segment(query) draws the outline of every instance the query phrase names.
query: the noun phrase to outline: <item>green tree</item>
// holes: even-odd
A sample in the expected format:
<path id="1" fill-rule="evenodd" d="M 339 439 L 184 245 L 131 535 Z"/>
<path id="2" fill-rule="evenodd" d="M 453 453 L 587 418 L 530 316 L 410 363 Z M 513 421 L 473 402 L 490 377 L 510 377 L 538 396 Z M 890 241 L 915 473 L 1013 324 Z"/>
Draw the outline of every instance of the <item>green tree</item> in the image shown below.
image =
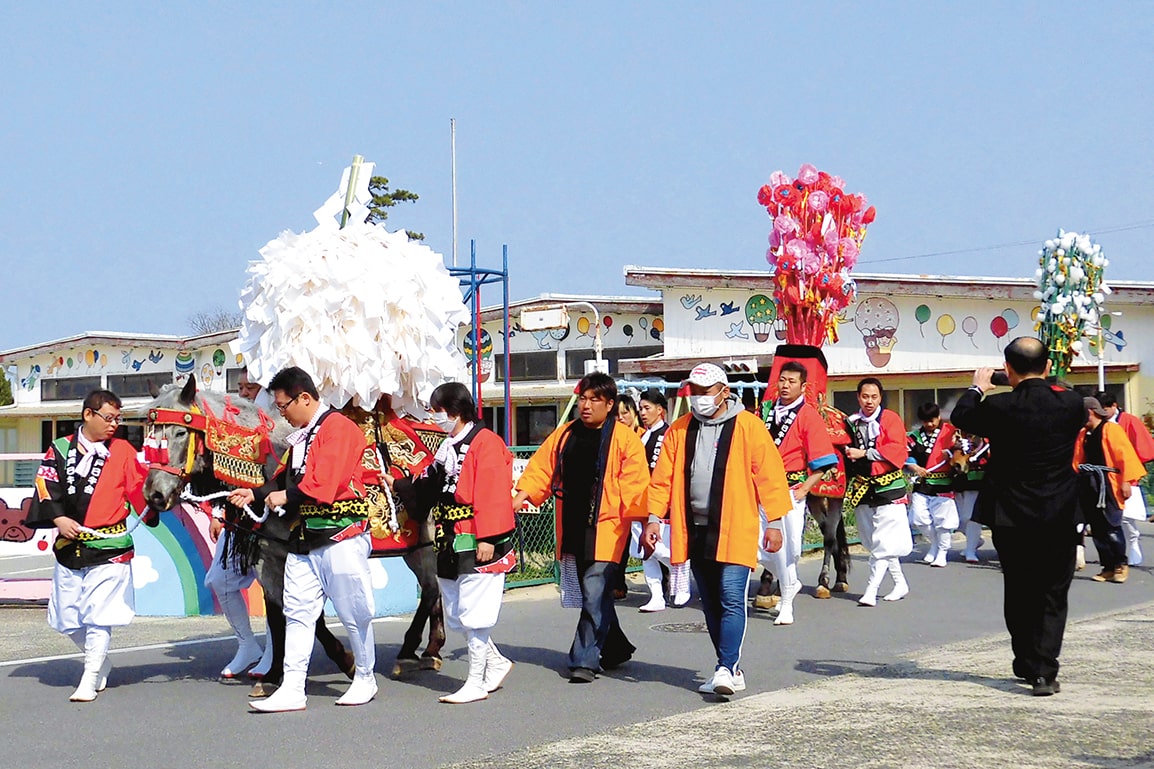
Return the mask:
<path id="1" fill-rule="evenodd" d="M 388 218 L 388 209 L 404 202 L 415 202 L 420 198 L 417 194 L 404 189 L 389 190 L 389 179 L 383 176 L 373 176 L 370 181 L 369 190 L 372 197 L 366 222 L 374 224 L 383 224 Z M 426 235 L 406 229 L 406 234 L 413 240 L 423 240 Z"/>
<path id="2" fill-rule="evenodd" d="M 12 393 L 11 383 L 6 375 L 4 369 L 0 368 L 0 406 L 4 406 L 12 404 L 15 401 Z"/>

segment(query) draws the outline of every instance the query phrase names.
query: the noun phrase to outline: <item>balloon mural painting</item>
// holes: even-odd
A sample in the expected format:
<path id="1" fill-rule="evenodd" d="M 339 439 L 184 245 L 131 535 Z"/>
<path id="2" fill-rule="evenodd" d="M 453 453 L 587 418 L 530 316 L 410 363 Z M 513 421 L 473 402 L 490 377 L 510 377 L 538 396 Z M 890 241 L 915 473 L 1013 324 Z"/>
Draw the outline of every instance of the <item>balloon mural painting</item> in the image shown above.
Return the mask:
<path id="1" fill-rule="evenodd" d="M 915 319 L 919 325 L 919 331 L 924 339 L 924 324 L 929 321 L 932 315 L 932 311 L 928 305 L 922 304 L 915 309 Z"/>
<path id="2" fill-rule="evenodd" d="M 977 349 L 977 344 L 974 339 L 974 335 L 978 328 L 978 324 L 977 319 L 973 316 L 966 316 L 963 320 L 961 325 L 963 331 L 969 338 L 975 349 Z"/>
<path id="3" fill-rule="evenodd" d="M 940 315 L 937 321 L 936 326 L 938 332 L 942 338 L 942 347 L 946 350 L 946 338 L 956 331 L 956 321 L 949 313 Z"/>

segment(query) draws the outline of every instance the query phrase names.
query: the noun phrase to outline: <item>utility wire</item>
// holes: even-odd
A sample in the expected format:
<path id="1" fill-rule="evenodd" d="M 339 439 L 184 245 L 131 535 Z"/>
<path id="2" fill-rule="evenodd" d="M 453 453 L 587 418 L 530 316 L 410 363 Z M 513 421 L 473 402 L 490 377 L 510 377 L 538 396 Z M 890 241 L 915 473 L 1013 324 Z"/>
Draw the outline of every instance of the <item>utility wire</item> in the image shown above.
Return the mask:
<path id="1" fill-rule="evenodd" d="M 904 261 L 943 256 L 992 251 L 1038 244 L 1040 240 L 1034 239 L 953 250 L 926 253 L 907 256 L 878 259 L 861 259 L 859 264 L 873 264 Z M 1154 220 L 1106 228 L 1092 229 L 1088 231 L 1097 234 L 1120 232 L 1154 227 Z"/>

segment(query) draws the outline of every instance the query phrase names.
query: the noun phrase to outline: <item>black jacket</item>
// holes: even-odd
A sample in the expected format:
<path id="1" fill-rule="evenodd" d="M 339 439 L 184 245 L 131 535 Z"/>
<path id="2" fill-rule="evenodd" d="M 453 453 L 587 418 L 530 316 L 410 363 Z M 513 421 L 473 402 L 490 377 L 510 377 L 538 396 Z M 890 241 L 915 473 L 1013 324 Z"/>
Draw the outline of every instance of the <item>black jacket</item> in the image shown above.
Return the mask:
<path id="1" fill-rule="evenodd" d="M 1077 512 L 1079 484 L 1072 464 L 1075 443 L 1088 415 L 1081 395 L 1038 378 L 1021 381 L 1012 392 L 993 395 L 984 399 L 976 389 L 967 390 L 953 409 L 950 421 L 959 429 L 989 438 L 990 456 L 986 471 L 984 488 L 980 492 L 973 519 L 989 526 L 1068 527 L 1072 534 Z"/>

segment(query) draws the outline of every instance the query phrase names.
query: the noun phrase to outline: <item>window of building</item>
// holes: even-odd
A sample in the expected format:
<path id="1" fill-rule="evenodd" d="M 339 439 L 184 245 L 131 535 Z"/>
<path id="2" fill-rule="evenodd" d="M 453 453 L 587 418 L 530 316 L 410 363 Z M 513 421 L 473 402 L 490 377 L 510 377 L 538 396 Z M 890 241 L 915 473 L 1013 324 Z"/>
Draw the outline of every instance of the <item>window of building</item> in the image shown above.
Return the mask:
<path id="1" fill-rule="evenodd" d="M 558 410 L 556 405 L 528 406 L 517 406 L 515 413 L 515 433 L 517 439 L 514 445 L 527 446 L 537 446 L 544 442 L 557 425 Z"/>
<path id="2" fill-rule="evenodd" d="M 493 407 L 488 407 L 482 406 L 482 419 L 486 427 L 494 431 L 508 443 L 508 439 L 505 434 L 506 430 L 505 421 L 505 410 L 503 406 Z"/>
<path id="3" fill-rule="evenodd" d="M 557 354 L 554 350 L 524 353 L 512 353 L 510 357 L 510 381 L 556 380 L 557 376 Z M 503 381 L 504 375 L 504 360 L 502 354 L 493 354 L 492 359 L 494 370 L 494 381 Z"/>
<path id="4" fill-rule="evenodd" d="M 162 373 L 107 375 L 107 388 L 122 398 L 133 397 L 143 397 L 150 396 L 152 387 L 158 388 L 173 382 L 173 376 L 172 372 Z"/>
<path id="5" fill-rule="evenodd" d="M 52 379 L 41 379 L 41 401 L 54 401 L 73 400 L 82 401 L 90 392 L 101 388 L 101 377 L 97 376 Z"/>
<path id="6" fill-rule="evenodd" d="M 610 348 L 603 351 L 603 359 L 609 361 L 611 374 L 616 375 L 620 372 L 619 364 L 620 360 L 630 360 L 644 358 L 663 353 L 664 348 L 658 344 L 633 348 Z M 565 350 L 565 361 L 566 377 L 571 380 L 577 380 L 585 375 L 584 363 L 595 359 L 595 351 L 590 349 Z"/>
<path id="7" fill-rule="evenodd" d="M 239 391 L 239 381 L 241 373 L 243 369 L 238 368 L 226 369 L 226 390 L 230 393 L 235 393 Z"/>

